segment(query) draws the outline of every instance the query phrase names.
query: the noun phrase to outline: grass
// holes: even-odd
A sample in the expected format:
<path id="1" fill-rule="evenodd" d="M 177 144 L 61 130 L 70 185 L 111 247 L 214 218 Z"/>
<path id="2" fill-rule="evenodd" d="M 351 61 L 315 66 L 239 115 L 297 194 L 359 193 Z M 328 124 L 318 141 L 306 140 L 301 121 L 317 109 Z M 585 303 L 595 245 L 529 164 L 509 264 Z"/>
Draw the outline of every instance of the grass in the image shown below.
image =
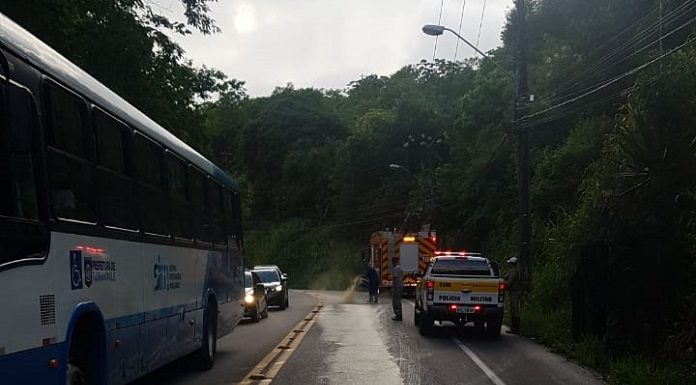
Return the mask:
<path id="1" fill-rule="evenodd" d="M 574 341 L 571 332 L 572 317 L 568 297 L 561 289 L 566 284 L 561 278 L 557 264 L 550 263 L 537 269 L 536 282 L 522 310 L 522 332 L 525 336 L 532 337 L 555 352 L 576 361 L 581 365 L 601 373 L 609 384 L 616 385 L 696 385 L 696 366 L 674 362 L 662 357 L 651 357 L 647 355 L 629 355 L 621 357 L 612 357 L 604 347 L 603 341 L 593 336 L 586 336 Z"/>
<path id="2" fill-rule="evenodd" d="M 526 310 L 523 315 L 522 331 L 525 336 L 532 337 L 555 352 L 573 360 L 583 366 L 599 372 L 609 384 L 616 385 L 692 385 L 696 383 L 696 367 L 643 356 L 635 355 L 625 357 L 613 358 L 604 348 L 602 341 L 595 337 L 589 336 L 583 337 L 578 342 L 571 339 L 567 326 L 570 321 L 565 311 L 547 312 L 531 310 Z"/>
<path id="3" fill-rule="evenodd" d="M 663 363 L 655 363 L 651 360 L 643 357 L 636 356 L 634 357 L 629 357 L 613 361 L 609 370 L 608 379 L 610 384 L 623 385 L 682 385 L 693 384 L 696 379 L 690 376 L 684 376 L 685 373 L 677 367 Z"/>

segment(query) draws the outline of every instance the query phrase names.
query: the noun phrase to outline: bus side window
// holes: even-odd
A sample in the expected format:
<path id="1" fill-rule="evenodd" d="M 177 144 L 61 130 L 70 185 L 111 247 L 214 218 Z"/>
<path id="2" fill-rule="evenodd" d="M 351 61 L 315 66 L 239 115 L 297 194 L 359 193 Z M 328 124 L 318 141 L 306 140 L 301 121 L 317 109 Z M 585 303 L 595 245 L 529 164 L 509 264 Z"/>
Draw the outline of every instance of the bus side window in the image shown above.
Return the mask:
<path id="1" fill-rule="evenodd" d="M 0 217 L 0 232 L 5 236 L 0 238 L 0 269 L 20 261 L 40 261 L 46 258 L 49 242 L 49 234 L 46 228 L 37 220 L 45 216 L 39 213 L 37 182 L 34 175 L 39 174 L 37 123 L 38 116 L 34 100 L 30 92 L 14 85 L 8 86 L 4 79 L 0 79 L 0 151 Z"/>
<path id="2" fill-rule="evenodd" d="M 99 204 L 102 223 L 107 226 L 132 230 L 138 230 L 137 204 L 134 183 L 126 174 L 125 154 L 127 142 L 131 132 L 128 127 L 94 106 L 93 116 L 97 142 L 98 166 L 96 172 L 96 183 L 98 188 Z"/>
<path id="3" fill-rule="evenodd" d="M 48 150 L 49 180 L 51 192 L 51 198 L 54 215 L 59 218 L 74 219 L 92 223 L 96 223 L 95 191 L 93 173 L 94 167 L 89 158 L 89 146 L 93 144 L 90 133 L 86 132 L 84 123 L 86 114 L 86 107 L 83 99 L 50 82 L 46 82 L 47 115 L 49 146 Z"/>
<path id="4" fill-rule="evenodd" d="M 7 105 L 11 107 L 10 113 L 2 115 L 3 125 L 9 129 L 0 131 L 2 136 L 0 143 L 2 142 L 0 164 L 0 214 L 8 216 L 35 220 L 39 219 L 39 215 L 35 175 L 36 171 L 35 136 L 35 123 L 36 114 L 35 105 L 31 94 L 27 91 L 14 85 L 9 88 L 9 103 L 4 99 L 7 89 L 3 83 L 0 87 L 3 111 Z"/>
<path id="5" fill-rule="evenodd" d="M 224 208 L 222 202 L 222 187 L 210 179 L 208 181 L 208 195 L 210 199 L 210 206 L 212 221 L 212 227 L 213 241 L 216 245 L 223 246 L 226 244 L 226 239 L 223 228 L 224 228 L 223 219 Z"/>
<path id="6" fill-rule="evenodd" d="M 195 235 L 195 238 L 200 241 L 207 242 L 211 242 L 212 238 L 210 231 L 210 214 L 206 198 L 206 194 L 203 174 L 192 166 L 189 166 L 189 181 L 190 195 L 193 203 Z"/>
<path id="7" fill-rule="evenodd" d="M 187 165 L 182 159 L 170 152 L 165 153 L 165 172 L 168 190 L 171 213 L 171 217 L 172 233 L 175 238 L 190 240 L 194 238 L 193 232 L 192 209 L 188 191 L 187 174 Z"/>
<path id="8" fill-rule="evenodd" d="M 234 239 L 236 244 L 237 248 L 241 249 L 243 245 L 241 222 L 241 201 L 238 193 L 228 191 L 225 194 L 225 203 L 229 208 L 229 215 L 226 215 L 225 226 L 226 226 L 225 231 L 228 237 Z"/>
<path id="9" fill-rule="evenodd" d="M 169 235 L 169 215 L 167 207 L 168 196 L 163 189 L 162 159 L 164 154 L 163 148 L 143 135 L 136 133 L 133 142 L 132 150 L 133 160 L 133 170 L 135 178 L 139 181 L 139 188 L 138 195 L 140 198 L 141 225 L 146 233 L 162 235 Z"/>

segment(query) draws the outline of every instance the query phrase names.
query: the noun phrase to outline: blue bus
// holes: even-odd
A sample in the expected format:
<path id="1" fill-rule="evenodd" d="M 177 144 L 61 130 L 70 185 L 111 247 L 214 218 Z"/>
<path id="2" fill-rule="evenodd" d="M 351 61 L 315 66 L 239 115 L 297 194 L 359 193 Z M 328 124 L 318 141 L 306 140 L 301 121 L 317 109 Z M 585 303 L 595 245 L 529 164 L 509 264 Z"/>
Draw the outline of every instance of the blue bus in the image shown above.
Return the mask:
<path id="1" fill-rule="evenodd" d="M 187 354 L 202 368 L 212 368 L 216 351 L 216 339 L 231 332 L 243 315 L 243 247 L 240 194 L 235 181 L 218 167 L 72 63 L 0 13 L 0 310 L 0 384 L 125 384 Z"/>

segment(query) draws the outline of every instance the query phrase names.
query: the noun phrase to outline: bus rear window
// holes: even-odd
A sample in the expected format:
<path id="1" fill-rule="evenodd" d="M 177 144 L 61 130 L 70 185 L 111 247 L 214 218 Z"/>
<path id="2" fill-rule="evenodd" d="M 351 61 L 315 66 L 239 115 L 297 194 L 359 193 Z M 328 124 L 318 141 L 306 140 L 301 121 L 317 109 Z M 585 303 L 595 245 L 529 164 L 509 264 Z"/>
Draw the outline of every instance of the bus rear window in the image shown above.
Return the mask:
<path id="1" fill-rule="evenodd" d="M 487 261 L 466 259 L 462 258 L 463 259 L 437 260 L 434 264 L 431 271 L 432 274 L 466 275 L 483 276 L 490 276 L 491 274 Z"/>

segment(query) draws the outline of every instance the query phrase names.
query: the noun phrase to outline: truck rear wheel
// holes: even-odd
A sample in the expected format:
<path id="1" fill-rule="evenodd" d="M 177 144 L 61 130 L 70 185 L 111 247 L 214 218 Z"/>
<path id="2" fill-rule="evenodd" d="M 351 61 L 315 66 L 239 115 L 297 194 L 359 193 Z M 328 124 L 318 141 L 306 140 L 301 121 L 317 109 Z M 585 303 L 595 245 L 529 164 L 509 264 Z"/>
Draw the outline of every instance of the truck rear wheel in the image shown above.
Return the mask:
<path id="1" fill-rule="evenodd" d="M 502 320 L 500 319 L 491 319 L 486 322 L 486 328 L 485 333 L 487 337 L 495 338 L 499 337 L 501 330 L 502 324 Z"/>
<path id="2" fill-rule="evenodd" d="M 420 325 L 421 317 L 421 312 L 418 306 L 416 305 L 414 308 L 414 323 L 417 327 L 418 326 Z"/>
<path id="3" fill-rule="evenodd" d="M 433 333 L 432 332 L 434 321 L 432 317 L 426 313 L 421 313 L 420 317 L 419 328 L 420 335 L 427 336 Z"/>

